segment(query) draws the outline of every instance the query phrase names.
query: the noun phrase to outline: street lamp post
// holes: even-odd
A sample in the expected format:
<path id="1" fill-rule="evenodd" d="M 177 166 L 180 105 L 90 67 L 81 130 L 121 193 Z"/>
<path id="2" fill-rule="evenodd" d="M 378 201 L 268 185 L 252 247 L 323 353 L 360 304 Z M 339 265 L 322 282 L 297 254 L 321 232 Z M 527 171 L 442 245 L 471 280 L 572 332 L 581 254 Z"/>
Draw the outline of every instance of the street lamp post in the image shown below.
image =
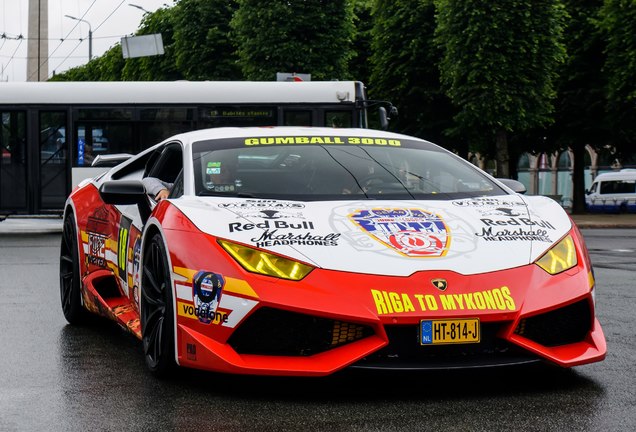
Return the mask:
<path id="1" fill-rule="evenodd" d="M 83 19 L 68 15 L 65 15 L 67 18 L 78 21 L 88 24 L 89 28 L 88 38 L 89 42 L 89 62 L 92 58 L 92 29 L 91 24 L 87 21 Z"/>

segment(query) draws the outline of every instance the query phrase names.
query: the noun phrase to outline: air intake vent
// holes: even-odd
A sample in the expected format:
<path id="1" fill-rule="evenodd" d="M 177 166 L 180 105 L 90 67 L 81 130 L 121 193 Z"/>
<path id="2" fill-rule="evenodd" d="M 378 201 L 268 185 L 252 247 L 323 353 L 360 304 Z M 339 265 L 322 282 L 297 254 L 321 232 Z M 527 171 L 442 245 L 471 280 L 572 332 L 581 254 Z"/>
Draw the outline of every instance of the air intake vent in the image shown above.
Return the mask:
<path id="1" fill-rule="evenodd" d="M 265 307 L 258 310 L 254 313 L 233 333 L 228 342 L 237 353 L 246 354 L 290 356 L 309 356 L 373 335 L 373 328 L 353 323 L 323 318 Z"/>
<path id="2" fill-rule="evenodd" d="M 583 341 L 590 330 L 592 322 L 590 307 L 587 300 L 583 300 L 578 302 L 550 312 L 523 319 L 519 323 L 515 331 L 515 333 L 542 345 L 550 347 L 570 344 Z"/>

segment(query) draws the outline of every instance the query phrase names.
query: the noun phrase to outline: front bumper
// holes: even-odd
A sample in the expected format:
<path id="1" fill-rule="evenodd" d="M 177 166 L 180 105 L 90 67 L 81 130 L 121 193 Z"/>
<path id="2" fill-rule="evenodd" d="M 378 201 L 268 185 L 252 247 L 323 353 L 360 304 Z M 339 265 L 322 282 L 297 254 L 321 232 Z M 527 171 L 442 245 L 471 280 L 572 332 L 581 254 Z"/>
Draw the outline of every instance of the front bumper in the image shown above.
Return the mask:
<path id="1" fill-rule="evenodd" d="M 501 366 L 545 361 L 565 368 L 602 360 L 606 352 L 605 337 L 594 312 L 593 281 L 585 264 L 553 277 L 534 265 L 492 273 L 466 276 L 446 271 L 420 272 L 405 278 L 346 273 L 317 269 L 300 282 L 284 281 L 247 273 L 241 275 L 251 290 L 252 309 L 230 328 L 219 326 L 215 328 L 177 316 L 177 340 L 178 362 L 184 366 L 230 373 L 288 375 L 327 375 L 347 367 L 393 369 L 442 369 Z M 479 318 L 481 325 L 482 340 L 478 343 L 435 346 L 421 346 L 418 342 L 419 323 L 423 319 L 444 319 L 449 318 Z M 442 292 L 430 282 L 435 279 L 445 279 L 448 288 Z"/>

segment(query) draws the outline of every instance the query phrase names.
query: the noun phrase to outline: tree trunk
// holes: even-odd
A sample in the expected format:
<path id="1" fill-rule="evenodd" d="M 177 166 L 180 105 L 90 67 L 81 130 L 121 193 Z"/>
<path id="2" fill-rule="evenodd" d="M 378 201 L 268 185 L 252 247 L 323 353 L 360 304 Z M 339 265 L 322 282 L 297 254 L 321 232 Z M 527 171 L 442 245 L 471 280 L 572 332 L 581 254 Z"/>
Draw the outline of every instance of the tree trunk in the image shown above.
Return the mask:
<path id="1" fill-rule="evenodd" d="M 510 178 L 509 161 L 509 153 L 507 136 L 507 132 L 503 130 L 499 130 L 496 135 L 496 177 L 501 178 Z"/>
<path id="2" fill-rule="evenodd" d="M 572 150 L 574 155 L 573 166 L 573 177 L 572 179 L 573 185 L 572 214 L 581 214 L 585 213 L 585 200 L 584 171 L 585 149 L 585 145 L 577 144 L 572 147 Z"/>

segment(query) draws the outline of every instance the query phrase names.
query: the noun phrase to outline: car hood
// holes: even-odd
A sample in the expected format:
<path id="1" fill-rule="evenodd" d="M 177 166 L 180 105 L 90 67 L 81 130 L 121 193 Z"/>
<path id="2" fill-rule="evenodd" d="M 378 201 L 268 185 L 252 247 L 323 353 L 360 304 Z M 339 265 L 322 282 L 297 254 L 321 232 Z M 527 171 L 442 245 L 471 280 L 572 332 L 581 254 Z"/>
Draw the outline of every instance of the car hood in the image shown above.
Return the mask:
<path id="1" fill-rule="evenodd" d="M 379 200 L 312 202 L 210 197 L 183 197 L 173 202 L 200 230 L 208 234 L 280 254 L 324 269 L 371 274 L 406 276 L 420 270 L 448 270 L 463 274 L 484 273 L 526 265 L 533 262 L 571 230 L 571 220 L 560 206 L 549 198 L 538 196 L 503 195 L 499 196 L 456 200 L 404 201 L 383 201 Z"/>

